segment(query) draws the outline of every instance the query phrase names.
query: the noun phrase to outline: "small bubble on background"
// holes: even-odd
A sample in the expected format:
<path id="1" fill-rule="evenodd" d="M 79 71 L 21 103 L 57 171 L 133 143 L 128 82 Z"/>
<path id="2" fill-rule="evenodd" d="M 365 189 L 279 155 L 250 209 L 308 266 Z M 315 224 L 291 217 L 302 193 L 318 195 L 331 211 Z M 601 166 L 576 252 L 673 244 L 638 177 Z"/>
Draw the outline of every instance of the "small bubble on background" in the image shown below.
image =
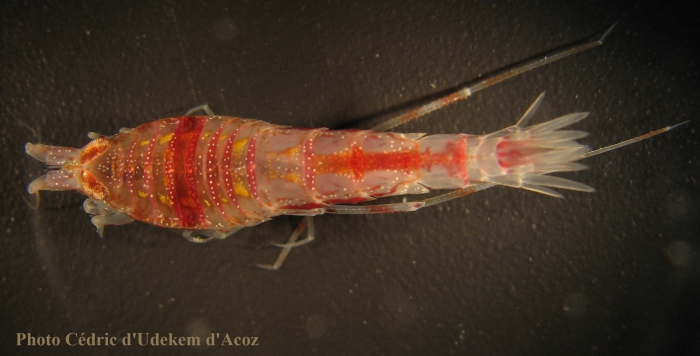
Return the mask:
<path id="1" fill-rule="evenodd" d="M 236 37 L 240 33 L 234 21 L 230 18 L 222 18 L 215 21 L 213 32 L 214 36 L 219 39 L 226 41 L 231 40 Z"/>
<path id="2" fill-rule="evenodd" d="M 681 266 L 686 266 L 690 264 L 692 258 L 693 250 L 689 243 L 684 241 L 674 240 L 667 245 L 664 250 L 664 254 L 667 259 L 672 265 L 680 267 Z"/>
<path id="3" fill-rule="evenodd" d="M 588 304 L 588 300 L 586 296 L 582 294 L 578 293 L 570 293 L 566 298 L 564 302 L 563 310 L 570 316 L 575 317 L 581 317 L 585 314 Z"/>
<path id="4" fill-rule="evenodd" d="M 326 319 L 323 315 L 319 314 L 313 314 L 307 319 L 305 324 L 305 328 L 310 338 L 317 339 L 327 335 L 328 329 L 328 323 Z"/>
<path id="5" fill-rule="evenodd" d="M 188 337 L 198 337 L 200 341 L 199 347 L 202 348 L 206 345 L 205 341 L 207 337 L 212 333 L 211 328 L 207 319 L 205 318 L 199 318 L 191 321 L 186 327 L 185 332 Z"/>

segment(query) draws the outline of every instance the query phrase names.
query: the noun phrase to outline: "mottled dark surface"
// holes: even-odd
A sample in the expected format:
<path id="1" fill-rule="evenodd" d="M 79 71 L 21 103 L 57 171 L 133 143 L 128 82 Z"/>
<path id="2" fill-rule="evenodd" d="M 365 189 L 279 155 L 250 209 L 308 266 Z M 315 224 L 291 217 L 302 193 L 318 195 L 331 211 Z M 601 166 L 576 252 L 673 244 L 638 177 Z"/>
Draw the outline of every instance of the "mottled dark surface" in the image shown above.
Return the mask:
<path id="1" fill-rule="evenodd" d="M 0 348 L 14 354 L 190 354 L 190 347 L 66 347 L 64 337 L 70 332 L 117 336 L 138 332 L 183 335 L 214 333 L 258 337 L 258 347 L 202 347 L 198 354 L 294 354 L 675 355 L 700 351 L 700 267 L 698 160 L 699 81 L 698 12 L 666 1 L 610 2 L 604 1 L 442 1 L 213 2 L 185 5 L 176 0 L 153 6 L 132 2 L 9 1 L 0 5 L 1 50 L 0 63 L 0 156 L 3 163 L 0 227 Z M 536 70 L 480 93 L 473 98 L 401 128 L 403 132 L 486 133 L 512 124 L 541 91 L 548 91 L 537 121 L 576 111 L 592 111 L 592 116 L 575 127 L 593 133 L 585 142 L 597 148 L 671 124 L 693 119 L 689 125 L 651 140 L 587 160 L 590 170 L 562 175 L 594 186 L 596 194 L 566 192 L 562 200 L 502 187 L 413 213 L 371 216 L 323 216 L 316 220 L 317 242 L 294 250 L 280 272 L 248 267 L 255 262 L 272 263 L 278 251 L 266 242 L 284 241 L 300 218 L 283 217 L 206 245 L 188 243 L 176 233 L 139 223 L 109 228 L 101 240 L 80 206 L 84 198 L 76 193 L 42 193 L 39 207 L 24 187 L 44 169 L 23 151 L 25 141 L 71 146 L 84 146 L 88 130 L 108 134 L 158 118 L 178 115 L 205 101 L 218 113 L 296 126 L 356 127 L 365 120 L 391 116 L 439 93 L 514 63 L 586 37 L 620 20 L 607 45 Z M 60 336 L 61 347 L 15 347 L 17 332 Z"/>

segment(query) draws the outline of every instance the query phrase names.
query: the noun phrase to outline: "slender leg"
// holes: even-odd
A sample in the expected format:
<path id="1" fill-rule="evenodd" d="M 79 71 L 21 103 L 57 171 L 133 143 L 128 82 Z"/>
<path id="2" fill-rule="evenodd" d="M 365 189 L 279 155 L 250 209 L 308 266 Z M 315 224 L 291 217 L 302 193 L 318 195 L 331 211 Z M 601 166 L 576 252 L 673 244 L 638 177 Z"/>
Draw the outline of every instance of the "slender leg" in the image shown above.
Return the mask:
<path id="1" fill-rule="evenodd" d="M 294 242 L 295 241 L 288 240 L 288 242 L 284 244 L 272 243 L 275 246 L 282 248 L 289 248 L 289 249 L 297 247 L 304 245 L 313 241 L 315 237 L 314 234 L 313 216 L 309 216 L 302 220 L 301 225 L 306 224 L 307 232 L 307 236 L 305 239 Z M 300 228 L 298 224 L 297 229 Z"/>
<path id="2" fill-rule="evenodd" d="M 487 183 L 471 184 L 464 188 L 456 190 L 442 195 L 418 201 L 402 203 L 375 205 L 353 206 L 337 205 L 326 208 L 326 213 L 343 214 L 372 214 L 402 212 L 414 211 L 420 208 L 441 203 L 464 196 L 495 186 L 496 184 Z M 273 244 L 283 248 L 274 264 L 270 265 L 266 264 L 257 264 L 258 267 L 270 270 L 275 270 L 279 269 L 293 247 L 301 246 L 314 240 L 314 234 L 313 217 L 307 216 L 300 223 L 285 244 Z M 307 236 L 304 240 L 296 241 L 304 229 L 308 229 Z"/>
<path id="3" fill-rule="evenodd" d="M 602 45 L 615 26 L 617 24 L 613 24 L 599 37 L 594 37 L 589 39 L 582 43 L 580 42 L 546 54 L 542 57 L 527 61 L 516 65 L 502 72 L 479 82 L 471 86 L 467 87 L 410 111 L 397 117 L 390 119 L 372 128 L 371 131 L 385 131 L 406 123 L 432 112 L 459 101 L 467 98 L 479 91 L 544 65 L 551 63 L 580 52 Z"/>
<path id="4" fill-rule="evenodd" d="M 187 230 L 182 232 L 182 236 L 186 239 L 191 242 L 198 243 L 205 243 L 210 241 L 214 238 L 213 236 L 203 237 L 196 235 L 195 235 L 193 231 L 187 231 Z"/>
<path id="5" fill-rule="evenodd" d="M 92 224 L 96 226 L 99 236 L 103 237 L 105 226 L 120 225 L 132 222 L 134 219 L 110 206 L 102 201 L 89 198 L 83 202 L 83 209 L 89 214 L 94 215 L 91 219 Z"/>
<path id="6" fill-rule="evenodd" d="M 209 104 L 203 104 L 192 108 L 185 113 L 185 116 L 189 116 L 199 111 L 201 111 L 205 113 L 209 116 L 216 116 L 215 114 L 208 105 Z"/>
<path id="7" fill-rule="evenodd" d="M 191 242 L 200 243 L 205 243 L 210 241 L 215 238 L 218 239 L 224 239 L 241 229 L 241 227 L 237 227 L 232 229 L 225 232 L 222 232 L 214 230 L 201 230 L 193 231 L 185 230 L 182 234 L 184 238 Z"/>
<path id="8" fill-rule="evenodd" d="M 475 183 L 460 189 L 454 190 L 448 193 L 422 200 L 402 203 L 385 204 L 375 205 L 352 206 L 348 205 L 337 205 L 326 208 L 326 213 L 337 214 L 372 214 L 389 213 L 414 211 L 424 207 L 435 205 L 493 187 L 498 184 L 488 183 Z"/>
<path id="9" fill-rule="evenodd" d="M 94 140 L 103 137 L 108 138 L 108 139 L 113 137 L 117 135 L 105 135 L 93 132 L 88 132 L 87 136 L 91 139 Z M 119 133 L 127 132 L 133 129 L 129 128 L 125 128 L 123 127 L 119 129 Z"/>
<path id="10" fill-rule="evenodd" d="M 282 249 L 275 263 L 271 265 L 267 264 L 257 264 L 258 267 L 270 270 L 278 270 L 281 266 L 288 255 L 292 248 L 305 244 L 314 240 L 314 233 L 313 218 L 307 215 L 297 227 L 289 238 L 286 244 L 280 245 Z M 298 238 L 305 229 L 307 229 L 307 238 L 298 242 L 297 241 Z"/>
<path id="11" fill-rule="evenodd" d="M 495 186 L 497 184 L 487 183 L 471 184 L 464 188 L 456 190 L 442 195 L 418 201 L 402 203 L 375 205 L 353 206 L 337 205 L 326 208 L 326 213 L 343 214 L 372 214 L 402 212 L 414 211 L 421 208 L 441 203 L 464 196 Z M 274 264 L 270 265 L 266 264 L 257 264 L 258 267 L 270 270 L 275 270 L 279 269 L 293 247 L 301 246 L 314 240 L 314 236 L 313 217 L 307 216 L 300 223 L 285 244 L 273 244 L 283 248 Z M 296 241 L 302 232 L 308 227 L 307 238 L 300 241 Z"/>

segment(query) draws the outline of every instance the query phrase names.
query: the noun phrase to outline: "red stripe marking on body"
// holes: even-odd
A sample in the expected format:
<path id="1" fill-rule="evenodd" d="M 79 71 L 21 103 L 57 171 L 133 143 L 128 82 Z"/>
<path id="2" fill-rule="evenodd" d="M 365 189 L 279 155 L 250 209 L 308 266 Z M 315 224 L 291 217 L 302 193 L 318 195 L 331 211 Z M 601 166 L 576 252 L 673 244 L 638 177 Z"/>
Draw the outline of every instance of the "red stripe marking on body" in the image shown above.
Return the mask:
<path id="1" fill-rule="evenodd" d="M 420 156 L 417 149 L 411 152 L 379 153 L 365 154 L 365 158 L 367 161 L 366 167 L 368 171 L 379 170 L 397 170 L 409 173 L 418 171 L 420 166 Z"/>
<path id="2" fill-rule="evenodd" d="M 255 200 L 259 199 L 258 198 L 257 191 L 256 164 L 255 160 L 256 156 L 256 144 L 257 138 L 259 134 L 256 133 L 251 139 L 247 151 L 246 168 L 249 187 L 252 195 Z"/>
<path id="3" fill-rule="evenodd" d="M 463 135 L 458 143 L 453 145 L 454 155 L 455 159 L 454 164 L 460 178 L 466 183 L 468 182 L 468 172 L 467 163 L 468 159 L 466 147 L 467 147 L 466 140 L 466 136 Z"/>
<path id="4" fill-rule="evenodd" d="M 170 203 L 176 216 L 179 220 L 180 212 L 180 208 L 175 188 L 175 161 L 174 153 L 176 140 L 173 136 L 170 140 L 164 154 L 164 183 Z"/>
<path id="5" fill-rule="evenodd" d="M 217 157 L 216 154 L 220 137 L 225 125 L 222 123 L 214 135 L 212 135 L 208 144 L 205 161 L 205 166 L 206 178 L 204 182 L 213 203 L 218 209 L 224 218 L 228 221 L 229 219 L 222 204 L 222 203 L 218 188 L 218 168 L 216 162 Z"/>
<path id="6" fill-rule="evenodd" d="M 386 152 L 366 153 L 358 146 L 354 146 L 349 153 L 344 152 L 327 155 L 319 155 L 317 158 L 316 173 L 327 173 L 350 174 L 356 179 L 360 179 L 368 172 L 380 170 L 397 170 L 407 172 L 415 172 L 420 168 L 421 162 L 420 155 L 417 150 L 410 152 Z"/>
<path id="7" fill-rule="evenodd" d="M 289 205 L 281 206 L 280 209 L 302 210 L 308 210 L 326 207 L 329 204 L 322 203 L 318 203 L 310 202 L 312 203 L 307 203 L 300 205 Z"/>
<path id="8" fill-rule="evenodd" d="M 141 135 L 136 129 L 135 132 L 135 138 L 127 156 L 126 171 L 125 178 L 126 184 L 129 190 L 129 193 L 132 199 L 130 207 L 136 207 L 137 193 L 134 187 L 133 183 L 135 176 L 137 167 L 137 163 L 134 158 L 139 142 Z M 140 212 L 131 212 L 135 215 L 139 215 Z"/>
<path id="9" fill-rule="evenodd" d="M 361 180 L 367 170 L 367 163 L 368 163 L 365 159 L 365 155 L 361 147 L 357 144 L 353 144 L 350 151 L 350 159 L 349 163 L 350 169 L 355 180 Z"/>
<path id="10" fill-rule="evenodd" d="M 153 161 L 155 152 L 155 146 L 160 137 L 159 136 L 162 128 L 162 124 L 156 123 L 157 129 L 155 133 L 150 141 L 148 148 L 148 154 L 144 163 L 144 175 L 145 183 L 148 188 L 148 193 L 151 201 L 152 209 L 152 221 L 156 222 L 159 212 L 154 183 L 153 178 Z"/>
<path id="11" fill-rule="evenodd" d="M 510 141 L 506 135 L 497 145 L 496 149 L 499 165 L 503 168 L 508 169 L 517 166 L 526 165 L 532 163 L 532 156 L 539 153 L 546 152 L 546 150 L 541 147 L 535 146 L 528 140 L 520 141 L 521 140 L 514 141 Z"/>
<path id="12" fill-rule="evenodd" d="M 181 117 L 168 148 L 170 155 L 171 167 L 172 172 L 168 172 L 171 179 L 170 184 L 173 189 L 169 189 L 174 209 L 180 221 L 180 226 L 185 228 L 200 227 L 205 227 L 207 224 L 196 188 L 196 173 L 195 157 L 197 144 L 206 119 L 197 117 Z"/>
<path id="13" fill-rule="evenodd" d="M 326 203 L 334 205 L 339 204 L 354 204 L 367 201 L 374 200 L 372 197 L 353 197 L 355 198 L 343 199 L 330 199 L 325 201 Z"/>
<path id="14" fill-rule="evenodd" d="M 431 153 L 429 149 L 427 149 L 420 154 L 420 166 L 430 172 L 433 166 L 442 166 L 446 168 L 449 176 L 453 177 L 457 176 L 467 182 L 467 172 L 468 174 L 467 163 L 468 157 L 466 151 L 466 137 L 464 137 L 458 142 L 447 142 L 446 146 L 444 151 L 439 153 Z"/>

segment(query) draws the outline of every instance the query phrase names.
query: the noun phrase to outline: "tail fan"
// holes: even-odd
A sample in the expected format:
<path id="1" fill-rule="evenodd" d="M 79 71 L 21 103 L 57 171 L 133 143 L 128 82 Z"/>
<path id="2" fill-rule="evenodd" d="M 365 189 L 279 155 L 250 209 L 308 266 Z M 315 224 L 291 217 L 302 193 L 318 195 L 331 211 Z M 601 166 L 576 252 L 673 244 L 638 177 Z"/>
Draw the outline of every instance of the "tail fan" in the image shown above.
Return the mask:
<path id="1" fill-rule="evenodd" d="M 590 186 L 564 178 L 549 175 L 550 173 L 576 171 L 588 168 L 576 161 L 628 145 L 668 131 L 685 123 L 663 128 L 635 138 L 593 151 L 588 147 L 575 141 L 589 134 L 582 131 L 560 129 L 582 120 L 590 113 L 572 113 L 547 122 L 528 127 L 523 127 L 529 121 L 544 98 L 544 92 L 535 101 L 515 125 L 488 135 L 476 137 L 469 145 L 469 155 L 475 158 L 469 168 L 472 181 L 488 182 L 525 189 L 555 197 L 564 197 L 550 188 L 556 188 L 587 192 L 595 191 Z"/>

